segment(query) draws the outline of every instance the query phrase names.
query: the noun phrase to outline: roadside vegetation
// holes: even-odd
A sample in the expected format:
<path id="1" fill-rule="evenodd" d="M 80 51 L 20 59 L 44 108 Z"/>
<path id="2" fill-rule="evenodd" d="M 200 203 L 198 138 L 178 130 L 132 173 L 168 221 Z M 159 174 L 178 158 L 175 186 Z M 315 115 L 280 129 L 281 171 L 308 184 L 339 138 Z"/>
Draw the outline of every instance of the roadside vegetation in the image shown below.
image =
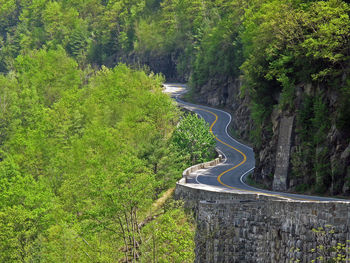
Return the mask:
<path id="1" fill-rule="evenodd" d="M 250 132 L 250 139 L 256 151 L 263 153 L 275 136 L 271 119 L 271 115 L 295 116 L 295 148 L 293 148 L 291 166 L 291 178 L 296 186 L 295 190 L 332 195 L 346 192 L 350 194 L 350 180 L 348 147 L 350 140 L 350 71 L 350 10 L 349 1 L 335 0 L 320 1 L 314 0 L 290 0 L 284 1 L 272 0 L 172 1 L 161 1 L 153 15 L 142 17 L 135 26 L 136 38 L 135 52 L 147 61 L 151 61 L 153 57 L 170 56 L 177 68 L 179 78 L 188 79 L 192 88 L 192 94 L 200 94 L 210 87 L 226 86 L 235 79 L 243 79 L 242 96 L 248 98 L 251 118 L 255 126 Z M 268 174 L 261 180 L 272 182 Z M 259 172 L 253 177 L 259 177 Z"/>
<path id="2" fill-rule="evenodd" d="M 151 213 L 152 203 L 156 200 L 181 177 L 182 170 L 191 163 L 173 143 L 173 133 L 179 118 L 179 113 L 171 99 L 161 92 L 162 77 L 130 69 L 123 64 L 111 69 L 104 67 L 100 71 L 81 70 L 75 60 L 69 57 L 63 49 L 33 51 L 26 55 L 16 57 L 14 69 L 6 76 L 1 76 L 1 118 L 2 126 L 0 174 L 0 262 L 115 262 L 124 260 L 131 262 L 145 258 L 165 258 L 169 261 L 182 257 L 187 263 L 193 260 L 193 226 L 180 206 L 161 207 Z M 149 241 L 153 239 L 152 256 L 148 255 Z"/>
<path id="3" fill-rule="evenodd" d="M 17 56 L 13 71 L 0 77 L 1 87 L 1 113 L 0 212 L 0 262 L 115 262 L 122 261 L 133 262 L 141 260 L 148 262 L 192 262 L 194 255 L 194 228 L 190 213 L 186 214 L 181 205 L 173 201 L 170 190 L 181 177 L 183 170 L 192 164 L 212 159 L 214 152 L 214 141 L 205 122 L 194 114 L 181 115 L 174 102 L 162 92 L 163 77 L 131 69 L 122 64 L 110 69 L 103 67 L 99 70 L 80 69 L 76 61 L 60 48 L 56 50 L 39 50 Z"/>
<path id="4" fill-rule="evenodd" d="M 195 116 L 181 114 L 172 100 L 162 92 L 163 77 L 142 66 L 129 67 L 119 62 L 129 55 L 133 45 L 136 21 L 150 12 L 157 3 L 142 1 L 48 1 L 44 0 L 22 1 L 5 0 L 0 3 L 0 249 L 0 262 L 194 262 L 194 225 L 190 212 L 185 212 L 180 203 L 173 200 L 172 195 L 175 182 L 181 178 L 183 170 L 192 164 L 210 159 L 213 153 L 213 140 L 206 125 Z M 184 134 L 183 125 L 191 125 L 191 133 L 187 133 L 186 142 L 181 139 Z"/>
<path id="5" fill-rule="evenodd" d="M 134 262 L 138 260 L 146 262 L 192 262 L 194 257 L 193 224 L 181 207 L 170 199 L 157 209 L 152 206 L 181 176 L 182 170 L 193 163 L 207 160 L 213 157 L 212 141 L 204 124 L 194 116 L 182 116 L 168 97 L 162 93 L 161 86 L 165 79 L 143 65 L 190 82 L 195 94 L 203 84 L 213 79 L 226 79 L 244 74 L 245 84 L 242 94 L 251 98 L 251 116 L 256 126 L 250 136 L 257 147 L 261 146 L 261 139 L 272 135 L 268 118 L 275 107 L 291 113 L 296 112 L 300 145 L 292 156 L 293 171 L 307 187 L 314 185 L 314 191 L 322 192 L 350 185 L 350 179 L 335 162 L 330 163 L 326 142 L 329 130 L 335 125 L 348 143 L 350 131 L 349 32 L 349 3 L 340 0 L 318 1 L 287 0 L 214 0 L 112 0 L 98 1 L 0 0 L 0 262 Z M 315 89 L 299 103 L 303 105 L 296 111 L 295 104 L 296 86 L 300 83 L 311 83 Z M 337 94 L 336 102 L 330 107 L 326 94 Z M 187 134 L 189 127 L 195 127 L 194 132 L 199 138 Z M 328 116 L 329 110 L 334 108 L 336 115 Z"/>

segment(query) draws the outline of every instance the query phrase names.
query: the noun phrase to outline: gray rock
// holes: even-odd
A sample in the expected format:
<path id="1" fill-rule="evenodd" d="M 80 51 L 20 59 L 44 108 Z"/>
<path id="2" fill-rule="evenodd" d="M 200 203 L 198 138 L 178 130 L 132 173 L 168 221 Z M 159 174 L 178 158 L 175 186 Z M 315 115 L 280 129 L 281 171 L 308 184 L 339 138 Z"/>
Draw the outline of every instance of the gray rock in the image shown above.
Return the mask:
<path id="1" fill-rule="evenodd" d="M 348 159 L 350 155 L 350 144 L 349 144 L 346 149 L 342 152 L 341 157 L 341 159 Z"/>
<path id="2" fill-rule="evenodd" d="M 317 257 L 317 253 L 311 251 L 322 244 L 329 246 L 339 243 L 344 243 L 350 239 L 350 231 L 349 227 L 350 217 L 350 203 L 342 202 L 337 203 L 331 202 L 308 202 L 277 199 L 273 197 L 263 196 L 241 192 L 233 193 L 217 191 L 207 191 L 181 184 L 177 184 L 175 196 L 180 197 L 195 211 L 197 226 L 195 239 L 196 243 L 196 257 L 195 262 L 208 262 L 212 263 L 231 262 L 247 263 L 252 262 L 294 262 L 298 260 L 302 262 L 310 262 Z M 321 227 L 327 230 L 325 235 L 315 234 L 312 230 Z M 200 201 L 202 200 L 217 200 L 216 204 Z M 327 260 L 332 256 L 330 252 L 326 256 Z M 332 227 L 325 227 L 332 224 Z"/>

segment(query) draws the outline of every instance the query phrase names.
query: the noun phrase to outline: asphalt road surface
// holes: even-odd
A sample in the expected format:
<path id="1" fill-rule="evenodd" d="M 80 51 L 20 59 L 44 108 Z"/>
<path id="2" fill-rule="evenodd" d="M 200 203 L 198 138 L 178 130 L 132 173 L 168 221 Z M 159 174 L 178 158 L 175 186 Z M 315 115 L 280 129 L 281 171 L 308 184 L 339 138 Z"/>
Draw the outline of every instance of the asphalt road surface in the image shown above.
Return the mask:
<path id="1" fill-rule="evenodd" d="M 170 93 L 182 108 L 184 107 L 196 113 L 209 123 L 211 131 L 217 142 L 217 148 L 224 157 L 224 162 L 195 176 L 190 183 L 200 184 L 205 185 L 238 191 L 244 191 L 257 193 L 265 195 L 307 201 L 343 201 L 350 202 L 350 200 L 332 198 L 316 196 L 312 196 L 295 194 L 279 192 L 269 191 L 262 189 L 258 189 L 248 185 L 245 182 L 245 177 L 254 171 L 255 165 L 255 161 L 253 149 L 248 146 L 241 143 L 231 137 L 228 133 L 227 129 L 231 121 L 231 115 L 224 111 L 217 109 L 200 105 L 193 104 L 182 101 L 179 97 L 186 92 L 186 86 L 182 84 L 164 84 L 166 93 Z"/>

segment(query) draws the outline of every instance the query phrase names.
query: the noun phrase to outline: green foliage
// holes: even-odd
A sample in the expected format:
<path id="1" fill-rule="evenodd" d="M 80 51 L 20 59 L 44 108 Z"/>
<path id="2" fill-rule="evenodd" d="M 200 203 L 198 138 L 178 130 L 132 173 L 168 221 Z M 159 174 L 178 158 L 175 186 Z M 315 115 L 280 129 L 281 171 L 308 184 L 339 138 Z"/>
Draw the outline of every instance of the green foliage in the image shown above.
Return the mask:
<path id="1" fill-rule="evenodd" d="M 243 45 L 243 52 L 245 60 L 241 67 L 246 77 L 246 94 L 252 98 L 252 105 L 251 110 L 255 125 L 257 130 L 253 136 L 255 138 L 254 142 L 262 137 L 262 132 L 264 128 L 261 124 L 265 122 L 269 114 L 262 114 L 263 110 L 268 113 L 272 111 L 272 107 L 278 103 L 282 109 L 293 109 L 294 92 L 294 86 L 295 80 L 290 77 L 291 72 L 295 70 L 292 64 L 294 60 L 294 54 L 289 51 L 296 39 L 300 33 L 299 19 L 300 15 L 296 13 L 290 1 L 283 2 L 279 1 L 256 1 L 257 3 L 253 5 L 245 12 L 243 25 L 244 29 L 240 33 Z M 276 101 L 276 96 L 281 92 L 280 101 Z"/>
<path id="2" fill-rule="evenodd" d="M 18 80 L 19 78 L 20 85 L 28 89 L 35 90 L 39 98 L 39 102 L 44 104 L 46 106 L 50 106 L 61 98 L 67 89 L 71 92 L 77 89 L 81 83 L 80 76 L 80 72 L 77 68 L 77 63 L 72 59 L 67 57 L 65 52 L 61 47 L 57 50 L 44 51 L 46 50 L 35 51 L 28 55 L 22 56 L 18 56 L 16 60 L 15 68 L 19 75 Z"/>
<path id="3" fill-rule="evenodd" d="M 36 252 L 35 242 L 40 233 L 44 232 L 47 228 L 54 220 L 52 211 L 53 207 L 53 196 L 43 183 L 35 181 L 32 176 L 28 175 L 25 176 L 21 175 L 17 166 L 9 155 L 2 153 L 0 165 L 0 187 L 1 191 L 0 198 L 1 203 L 0 208 L 0 248 L 2 252 L 0 258 L 1 262 L 13 262 L 30 261 Z"/>
<path id="4" fill-rule="evenodd" d="M 312 33 L 306 36 L 301 46 L 305 49 L 307 57 L 310 57 L 326 66 L 323 66 L 319 71 L 312 74 L 313 79 L 322 79 L 328 76 L 337 76 L 348 62 L 346 62 L 349 58 L 349 48 L 348 43 L 350 35 L 350 25 L 349 14 L 350 8 L 348 4 L 342 1 L 336 0 L 332 0 L 327 2 L 319 1 L 312 4 L 305 15 L 304 25 L 307 28 L 313 29 Z"/>
<path id="5" fill-rule="evenodd" d="M 168 210 L 162 215 L 144 228 L 145 234 L 150 237 L 142 246 L 142 254 L 141 261 L 150 262 L 193 262 L 194 258 L 194 233 L 191 222 L 189 222 L 183 208 L 176 206 Z"/>
<path id="6" fill-rule="evenodd" d="M 241 64 L 240 49 L 240 45 L 239 40 L 237 40 L 237 29 L 239 25 L 239 21 L 237 21 L 238 16 L 231 14 L 226 18 L 224 18 L 218 22 L 216 26 L 207 25 L 207 27 L 202 29 L 204 32 L 196 56 L 196 60 L 194 63 L 191 81 L 192 85 L 199 87 L 207 83 L 210 79 L 228 76 L 238 76 L 238 68 Z M 231 30 L 235 28 L 236 30 Z"/>
<path id="7" fill-rule="evenodd" d="M 346 262 L 349 255 L 349 250 L 348 246 L 349 240 L 338 242 L 334 242 L 334 237 L 336 234 L 334 227 L 330 225 L 325 225 L 324 227 L 320 227 L 316 229 L 312 229 L 313 234 L 316 242 L 316 248 L 314 248 L 310 251 L 316 255 L 316 260 L 312 260 L 311 262 L 332 262 L 336 263 L 341 262 Z"/>
<path id="8" fill-rule="evenodd" d="M 251 5 L 246 11 L 243 22 L 244 29 L 240 31 L 245 59 L 241 68 L 245 75 L 248 88 L 247 93 L 252 99 L 252 104 L 261 104 L 262 109 L 270 106 L 261 100 L 270 97 L 270 104 L 279 104 L 282 110 L 294 111 L 295 84 L 313 82 L 319 82 L 334 83 L 344 72 L 346 62 L 349 58 L 348 46 L 349 6 L 342 1 L 316 1 L 305 4 L 293 1 L 255 1 L 256 5 Z M 254 110 L 260 108 L 255 105 L 252 109 L 252 116 L 261 115 Z M 344 126 L 342 119 L 346 115 L 342 113 L 339 122 L 339 126 Z M 325 132 L 327 121 L 322 124 L 320 131 Z M 279 102 L 273 99 L 277 93 L 281 93 Z M 322 138 L 325 136 L 315 136 L 315 138 Z M 342 105 L 346 104 L 345 100 Z"/>
<path id="9" fill-rule="evenodd" d="M 322 94 L 318 94 L 316 97 L 306 96 L 298 112 L 296 122 L 298 135 L 302 141 L 300 145 L 292 155 L 292 172 L 295 177 L 303 180 L 303 183 L 314 187 L 313 190 L 319 193 L 324 193 L 330 185 L 331 168 L 328 161 L 328 153 L 326 144 L 326 138 L 330 127 L 330 123 L 326 104 L 323 101 Z"/>
<path id="10" fill-rule="evenodd" d="M 12 122 L 14 114 L 18 113 L 19 108 L 18 107 L 18 95 L 16 91 L 18 85 L 17 81 L 13 75 L 6 77 L 0 75 L 0 109 L 1 107 L 0 114 L 0 144 L 7 140 L 12 125 L 16 125 Z"/>
<path id="11" fill-rule="evenodd" d="M 302 141 L 292 157 L 293 173 L 305 185 L 315 185 L 315 191 L 325 191 L 331 182 L 326 142 L 330 124 L 336 122 L 338 128 L 345 136 L 350 133 L 349 123 L 349 4 L 341 0 L 319 1 L 235 0 L 211 1 L 129 0 L 107 1 L 88 0 L 58 1 L 37 0 L 29 1 L 0 0 L 0 73 L 0 117 L 0 262 L 89 262 L 134 261 L 138 258 L 163 261 L 193 261 L 193 234 L 183 212 L 177 208 L 167 211 L 143 230 L 138 227 L 158 194 L 174 183 L 187 165 L 213 158 L 214 140 L 203 121 L 192 115 L 184 116 L 176 129 L 179 114 L 170 99 L 161 92 L 162 77 L 148 72 L 133 70 L 122 64 L 115 67 L 120 61 L 132 62 L 137 65 L 139 61 L 168 61 L 169 67 L 176 68 L 179 77 L 190 79 L 194 90 L 216 78 L 223 82 L 244 73 L 245 95 L 251 99 L 251 115 L 255 125 L 251 133 L 254 143 L 258 148 L 262 146 L 262 139 L 271 136 L 271 124 L 269 120 L 273 109 L 277 107 L 292 114 L 295 110 L 296 85 L 310 83 L 318 89 L 304 98 L 297 117 L 297 136 Z M 331 91 L 340 96 L 334 105 L 337 115 L 328 117 L 328 104 L 324 93 Z"/>
<path id="12" fill-rule="evenodd" d="M 251 140 L 254 141 L 256 146 L 259 147 L 261 144 L 261 136 L 263 129 L 264 122 L 268 113 L 267 111 L 266 113 L 266 109 L 263 105 L 256 103 L 252 103 L 251 107 L 252 115 L 251 114 L 252 120 L 253 120 L 255 125 L 255 129 L 252 131 L 251 132 Z"/>
<path id="13" fill-rule="evenodd" d="M 48 262 L 75 262 L 108 261 L 138 258 L 143 235 L 139 226 L 157 195 L 181 176 L 183 165 L 180 149 L 172 155 L 171 166 L 168 157 L 168 149 L 178 116 L 178 112 L 170 98 L 161 91 L 162 77 L 131 69 L 122 64 L 112 69 L 104 67 L 99 71 L 80 70 L 74 59 L 68 57 L 64 49 L 60 47 L 56 50 L 38 50 L 17 57 L 14 69 L 8 76 L 1 76 L 1 135 L 2 139 L 0 169 L 0 250 L 7 252 L 1 254 L 1 261 L 12 262 Z"/>
<path id="14" fill-rule="evenodd" d="M 193 164 L 208 161 L 214 157 L 214 149 L 215 141 L 213 136 L 209 131 L 209 125 L 201 118 L 194 114 L 188 114 L 181 120 L 177 128 L 174 132 L 172 140 L 175 147 L 181 150 L 183 154 L 189 154 L 189 161 Z"/>
<path id="15" fill-rule="evenodd" d="M 281 82 L 282 88 L 280 103 L 282 110 L 291 109 L 291 111 L 294 107 L 294 101 L 295 95 L 294 86 L 295 86 L 293 82 L 291 83 L 290 79 L 285 75 L 284 74 L 278 78 L 278 81 Z"/>

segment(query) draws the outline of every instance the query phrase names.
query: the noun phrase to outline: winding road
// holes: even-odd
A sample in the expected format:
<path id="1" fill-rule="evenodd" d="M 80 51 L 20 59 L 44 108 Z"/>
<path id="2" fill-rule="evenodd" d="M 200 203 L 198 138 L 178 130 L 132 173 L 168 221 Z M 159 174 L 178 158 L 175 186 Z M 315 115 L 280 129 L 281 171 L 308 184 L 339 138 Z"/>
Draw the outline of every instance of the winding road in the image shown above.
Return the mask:
<path id="1" fill-rule="evenodd" d="M 350 202 L 350 200 L 339 199 L 333 198 L 277 192 L 254 188 L 245 183 L 245 177 L 253 171 L 255 167 L 255 161 L 253 149 L 248 146 L 241 143 L 231 137 L 228 133 L 227 129 L 232 119 L 230 114 L 224 111 L 217 109 L 200 105 L 193 104 L 182 101 L 178 97 L 186 92 L 186 85 L 180 84 L 164 84 L 165 88 L 165 92 L 171 94 L 180 106 L 188 109 L 196 113 L 209 123 L 211 132 L 217 141 L 217 149 L 221 152 L 224 157 L 224 162 L 216 166 L 206 170 L 196 175 L 194 179 L 190 180 L 189 183 L 206 185 L 211 187 L 222 188 L 226 190 L 241 191 L 289 199 L 307 201 L 333 201 Z"/>

